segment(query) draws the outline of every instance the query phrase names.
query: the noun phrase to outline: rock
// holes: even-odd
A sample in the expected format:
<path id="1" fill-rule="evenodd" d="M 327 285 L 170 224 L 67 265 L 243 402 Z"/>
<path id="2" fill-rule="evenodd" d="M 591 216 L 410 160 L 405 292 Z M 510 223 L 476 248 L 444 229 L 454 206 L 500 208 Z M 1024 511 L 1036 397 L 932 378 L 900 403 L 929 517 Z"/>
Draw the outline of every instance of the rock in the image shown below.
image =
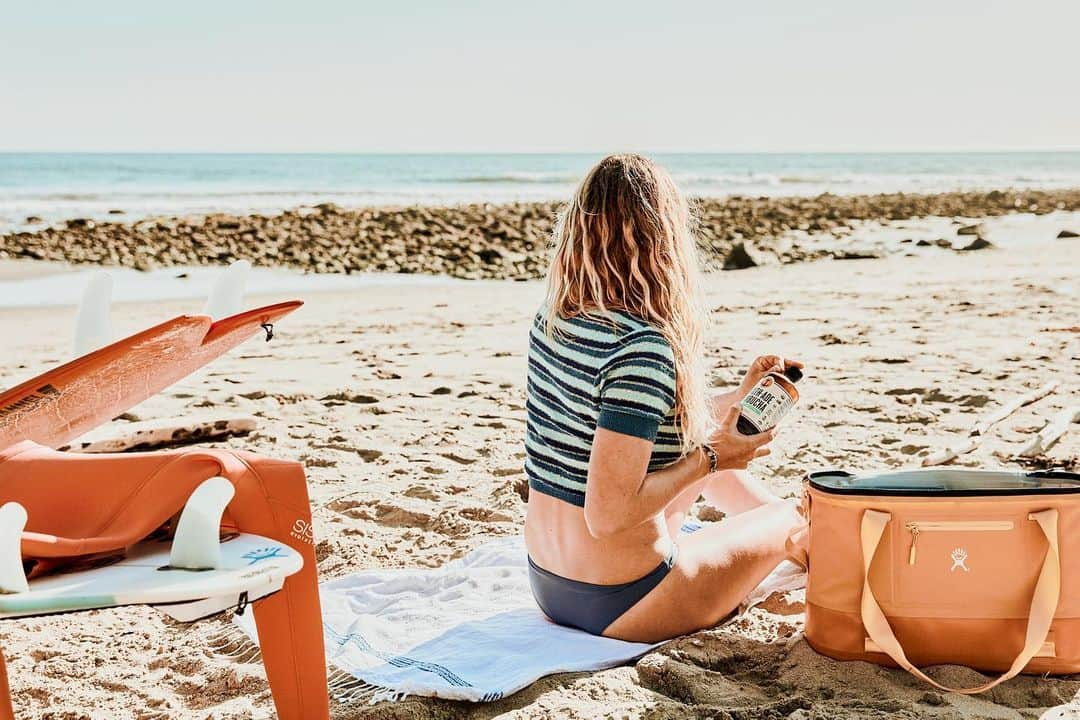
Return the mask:
<path id="1" fill-rule="evenodd" d="M 216 213 L 199 219 L 147 218 L 128 224 L 75 219 L 66 226 L 31 225 L 36 231 L 0 234 L 0 256 L 39 258 L 76 263 L 146 268 L 224 263 L 246 257 L 262 265 L 325 273 L 393 272 L 435 274 L 459 278 L 531 280 L 543 277 L 547 269 L 549 241 L 560 205 L 552 201 L 448 206 L 371 207 L 347 209 L 328 203 L 266 215 L 233 216 Z M 836 256 L 850 258 L 885 253 L 886 247 L 869 246 L 834 252 L 828 244 L 783 237 L 797 228 L 820 228 L 819 233 L 845 240 L 856 223 L 931 217 L 954 218 L 992 217 L 1037 208 L 1039 212 L 1080 210 L 1080 189 L 959 192 L 925 195 L 895 193 L 870 196 L 752 197 L 699 198 L 694 201 L 699 219 L 696 232 L 704 265 L 710 269 L 751 267 L 773 259 L 785 263 Z M 919 243 L 897 243 L 887 251 L 901 253 Z M 951 249 L 950 239 L 928 240 Z M 34 216 L 27 223 L 42 222 Z"/>
<path id="2" fill-rule="evenodd" d="M 119 209 L 113 208 L 115 209 L 110 209 L 108 210 L 108 214 L 113 215 L 121 215 L 126 213 L 123 209 Z"/>
<path id="3" fill-rule="evenodd" d="M 976 237 L 972 242 L 965 246 L 957 249 L 958 252 L 972 251 L 992 248 L 996 247 L 992 243 L 980 237 Z"/>
<path id="4" fill-rule="evenodd" d="M 733 246 L 724 259 L 723 270 L 732 270 L 745 269 L 758 266 L 759 264 L 752 256 L 745 246 L 745 243 L 740 242 Z"/>
<path id="5" fill-rule="evenodd" d="M 699 507 L 698 512 L 698 519 L 704 522 L 719 522 L 725 518 L 725 513 L 712 505 L 704 504 Z"/>
<path id="6" fill-rule="evenodd" d="M 980 235 L 983 229 L 982 225 L 978 224 L 961 226 L 957 231 L 957 235 Z"/>
<path id="7" fill-rule="evenodd" d="M 919 702 L 933 706 L 942 706 L 946 704 L 944 696 L 935 692 L 930 691 L 923 693 Z"/>
<path id="8" fill-rule="evenodd" d="M 938 247 L 946 249 L 950 249 L 953 247 L 951 241 L 945 238 L 941 238 L 933 242 Z"/>
<path id="9" fill-rule="evenodd" d="M 927 247 L 932 246 L 935 244 L 925 239 L 921 239 L 916 242 L 916 246 L 921 247 Z"/>
<path id="10" fill-rule="evenodd" d="M 32 215 L 25 218 L 25 222 L 28 224 L 35 224 L 40 223 L 43 221 L 41 217 Z"/>
<path id="11" fill-rule="evenodd" d="M 502 252 L 496 248 L 481 249 L 477 254 L 483 263 L 490 265 L 502 262 L 503 258 Z"/>
<path id="12" fill-rule="evenodd" d="M 1075 238 L 1080 237 L 1080 233 L 1075 232 L 1070 230 L 1063 230 L 1058 233 L 1057 237 L 1058 239 Z"/>

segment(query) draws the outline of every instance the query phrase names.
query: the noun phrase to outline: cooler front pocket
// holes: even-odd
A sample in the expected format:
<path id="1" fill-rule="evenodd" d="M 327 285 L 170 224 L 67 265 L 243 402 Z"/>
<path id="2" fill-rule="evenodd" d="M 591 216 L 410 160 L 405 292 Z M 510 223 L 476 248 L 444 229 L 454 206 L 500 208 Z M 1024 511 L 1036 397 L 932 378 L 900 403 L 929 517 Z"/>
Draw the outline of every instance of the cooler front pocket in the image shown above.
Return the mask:
<path id="1" fill-rule="evenodd" d="M 891 604 L 898 608 L 923 609 L 939 614 L 952 609 L 969 617 L 1026 617 L 1032 589 L 1043 559 L 1046 544 L 1038 525 L 1023 515 L 955 520 L 931 516 L 899 518 L 893 536 L 894 543 L 891 558 Z"/>
<path id="2" fill-rule="evenodd" d="M 1015 526 L 1012 520 L 952 521 L 924 521 L 914 520 L 905 523 L 905 527 L 910 535 L 909 554 L 909 565 L 916 565 L 919 536 L 927 532 L 943 532 L 959 534 L 981 532 L 1005 532 L 1014 530 Z M 962 548 L 949 554 L 953 564 L 949 571 L 959 569 L 969 571 L 965 564 L 966 552 Z"/>

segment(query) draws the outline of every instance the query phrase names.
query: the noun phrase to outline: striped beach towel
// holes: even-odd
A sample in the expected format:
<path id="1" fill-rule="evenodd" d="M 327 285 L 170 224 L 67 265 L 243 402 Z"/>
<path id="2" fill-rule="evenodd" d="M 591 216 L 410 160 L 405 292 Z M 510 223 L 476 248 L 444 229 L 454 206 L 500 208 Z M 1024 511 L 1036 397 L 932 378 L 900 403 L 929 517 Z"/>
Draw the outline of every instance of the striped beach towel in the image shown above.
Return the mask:
<path id="1" fill-rule="evenodd" d="M 378 701 L 416 695 L 482 702 L 493 701 L 513 693 L 550 674 L 604 669 L 627 663 L 658 646 L 603 638 L 554 624 L 539 611 L 530 592 L 523 539 L 519 536 L 488 542 L 462 558 L 437 569 L 372 569 L 321 584 L 321 595 L 328 660 L 333 670 L 330 691 L 339 702 Z M 802 587 L 806 578 L 787 562 L 756 591 L 763 598 L 772 592 Z M 235 619 L 249 637 L 256 637 L 249 613 Z"/>

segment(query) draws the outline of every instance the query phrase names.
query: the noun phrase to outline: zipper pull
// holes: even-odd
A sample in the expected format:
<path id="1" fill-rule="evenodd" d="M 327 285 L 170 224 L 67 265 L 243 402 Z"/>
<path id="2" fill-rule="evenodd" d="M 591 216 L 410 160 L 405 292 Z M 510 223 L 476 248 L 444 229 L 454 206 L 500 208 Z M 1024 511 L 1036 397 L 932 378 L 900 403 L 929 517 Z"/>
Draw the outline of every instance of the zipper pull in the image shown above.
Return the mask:
<path id="1" fill-rule="evenodd" d="M 916 558 L 917 542 L 920 531 L 918 526 L 914 523 L 908 523 L 907 528 L 910 532 L 912 537 L 909 554 L 909 565 L 916 565 Z"/>

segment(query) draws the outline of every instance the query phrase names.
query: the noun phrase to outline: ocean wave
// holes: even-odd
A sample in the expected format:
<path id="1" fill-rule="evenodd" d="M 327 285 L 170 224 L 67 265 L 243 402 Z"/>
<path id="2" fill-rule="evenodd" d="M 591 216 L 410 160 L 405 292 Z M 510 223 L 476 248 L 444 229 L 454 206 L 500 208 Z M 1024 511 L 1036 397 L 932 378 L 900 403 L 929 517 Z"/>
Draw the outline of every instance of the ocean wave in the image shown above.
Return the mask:
<path id="1" fill-rule="evenodd" d="M 848 175 L 837 175 L 833 176 L 825 175 L 781 175 L 779 178 L 780 184 L 846 185 L 858 182 L 858 180 Z"/>
<path id="2" fill-rule="evenodd" d="M 138 191 L 103 189 L 79 192 L 62 192 L 50 191 L 32 192 L 22 191 L 10 193 L 0 192 L 0 201 L 90 202 L 109 201 L 117 202 L 167 199 L 188 200 L 238 198 L 276 198 L 350 196 L 359 197 L 385 195 L 399 195 L 408 190 L 388 189 L 341 189 L 337 188 L 264 190 L 239 188 L 230 190 L 194 190 L 188 191 L 172 188 Z M 422 194 L 421 190 L 415 189 L 416 194 Z"/>
<path id="3" fill-rule="evenodd" d="M 847 185 L 860 181 L 848 173 L 838 174 L 793 174 L 754 172 L 746 173 L 674 173 L 674 179 L 680 183 L 702 186 L 769 186 L 776 187 L 784 185 Z"/>
<path id="4" fill-rule="evenodd" d="M 458 183 L 465 184 L 570 184 L 575 183 L 581 179 L 581 175 L 568 173 L 526 172 L 511 172 L 502 174 L 482 175 L 448 176 L 435 179 L 433 182 L 454 184 Z"/>
<path id="5" fill-rule="evenodd" d="M 677 172 L 672 174 L 676 182 L 689 185 L 704 186 L 776 186 L 782 183 L 780 177 L 771 173 L 695 173 Z"/>

